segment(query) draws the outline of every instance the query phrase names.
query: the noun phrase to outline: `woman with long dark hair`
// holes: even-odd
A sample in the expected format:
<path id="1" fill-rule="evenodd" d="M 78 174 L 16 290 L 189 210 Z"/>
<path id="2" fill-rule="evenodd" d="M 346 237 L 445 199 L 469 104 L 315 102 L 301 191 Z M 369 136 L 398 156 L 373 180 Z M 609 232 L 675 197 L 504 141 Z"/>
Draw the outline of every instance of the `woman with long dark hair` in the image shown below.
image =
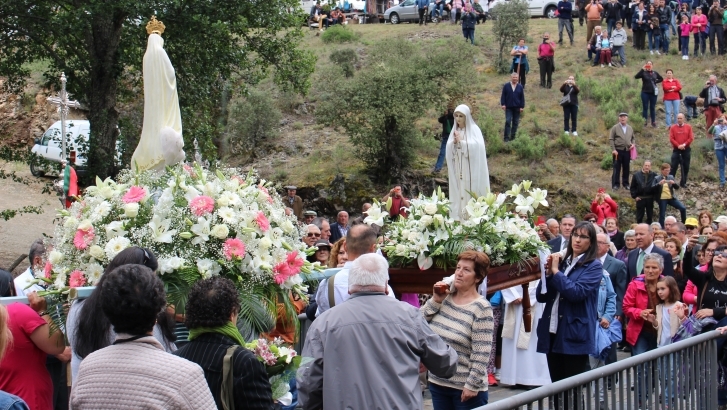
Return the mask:
<path id="1" fill-rule="evenodd" d="M 147 248 L 132 247 L 124 250 L 117 255 L 104 270 L 104 274 L 98 282 L 95 289 L 87 299 L 73 303 L 69 311 L 66 326 L 66 333 L 73 352 L 71 361 L 72 379 L 75 380 L 81 361 L 89 354 L 111 345 L 115 337 L 111 324 L 101 308 L 101 301 L 100 290 L 104 282 L 105 274 L 122 265 L 135 264 L 143 265 L 154 271 L 158 268 L 157 257 Z M 157 323 L 154 327 L 154 335 L 169 353 L 176 351 L 174 330 L 174 318 L 165 311 L 161 311 L 157 317 Z"/>
<path id="2" fill-rule="evenodd" d="M 538 284 L 536 294 L 537 301 L 546 304 L 542 317 L 538 324 L 537 330 L 538 342 L 537 351 L 546 354 L 552 383 L 589 370 L 589 355 L 596 355 L 595 342 L 598 293 L 603 273 L 603 267 L 597 255 L 597 244 L 596 231 L 592 223 L 584 221 L 577 224 L 573 229 L 565 256 L 561 262 L 561 253 L 555 253 L 550 256 L 546 266 L 546 281 Z M 543 286 L 547 287 L 547 293 L 540 293 Z M 564 408 L 569 408 L 568 400 L 566 396 Z M 556 409 L 560 405 L 556 402 Z"/>

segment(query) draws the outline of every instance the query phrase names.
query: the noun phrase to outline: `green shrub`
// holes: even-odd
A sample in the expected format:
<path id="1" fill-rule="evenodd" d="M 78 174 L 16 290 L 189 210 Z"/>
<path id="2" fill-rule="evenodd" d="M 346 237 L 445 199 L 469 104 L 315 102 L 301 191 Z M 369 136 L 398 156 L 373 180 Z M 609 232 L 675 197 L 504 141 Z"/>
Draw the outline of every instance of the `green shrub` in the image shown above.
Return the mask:
<path id="1" fill-rule="evenodd" d="M 582 138 L 578 137 L 575 137 L 572 151 L 577 155 L 583 155 L 587 152 L 586 146 Z"/>
<path id="2" fill-rule="evenodd" d="M 528 2 L 523 0 L 514 0 L 499 3 L 491 9 L 491 13 L 497 17 L 493 22 L 492 28 L 494 36 L 499 46 L 499 53 L 495 61 L 495 65 L 498 73 L 503 74 L 509 72 L 512 59 L 506 51 L 510 49 L 521 38 L 526 38 L 528 33 L 528 28 L 530 20 L 530 15 L 528 9 Z"/>
<path id="3" fill-rule="evenodd" d="M 330 60 L 336 64 L 340 66 L 344 73 L 346 78 L 353 77 L 355 64 L 358 62 L 358 57 L 355 50 L 349 48 L 347 49 L 342 49 L 333 51 L 330 56 Z"/>
<path id="4" fill-rule="evenodd" d="M 276 99 L 276 104 L 279 109 L 283 112 L 289 114 L 293 114 L 295 111 L 303 101 L 303 98 L 299 94 L 292 91 L 285 91 L 280 93 Z"/>
<path id="5" fill-rule="evenodd" d="M 223 142 L 223 156 L 236 156 L 244 158 L 254 157 L 255 147 L 263 140 L 273 135 L 280 122 L 282 115 L 269 93 L 261 90 L 253 89 L 247 96 L 235 98 L 231 100 L 227 126 Z"/>
<path id="6" fill-rule="evenodd" d="M 295 122 L 292 124 L 292 128 L 295 130 L 302 130 L 304 127 L 303 123 L 299 122 Z"/>
<path id="7" fill-rule="evenodd" d="M 478 125 L 482 131 L 486 146 L 487 155 L 492 156 L 504 151 L 506 151 L 507 147 L 501 135 L 498 134 L 499 127 L 495 124 L 494 119 L 488 112 L 484 112 L 479 115 Z"/>
<path id="8" fill-rule="evenodd" d="M 601 162 L 601 169 L 605 170 L 609 170 L 612 169 L 613 165 L 613 157 L 611 152 L 605 152 Z"/>
<path id="9" fill-rule="evenodd" d="M 545 155 L 545 146 L 547 142 L 547 137 L 543 135 L 530 138 L 524 131 L 519 131 L 515 139 L 510 143 L 510 147 L 517 155 L 520 159 L 537 160 L 542 159 Z"/>
<path id="10" fill-rule="evenodd" d="M 328 29 L 322 34 L 321 38 L 324 43 L 337 43 L 352 42 L 357 40 L 360 36 L 360 34 L 353 31 L 346 26 L 340 25 L 334 25 Z"/>
<path id="11" fill-rule="evenodd" d="M 570 136 L 562 132 L 557 142 L 561 147 L 565 149 L 569 149 L 569 150 L 573 148 L 573 142 Z"/>

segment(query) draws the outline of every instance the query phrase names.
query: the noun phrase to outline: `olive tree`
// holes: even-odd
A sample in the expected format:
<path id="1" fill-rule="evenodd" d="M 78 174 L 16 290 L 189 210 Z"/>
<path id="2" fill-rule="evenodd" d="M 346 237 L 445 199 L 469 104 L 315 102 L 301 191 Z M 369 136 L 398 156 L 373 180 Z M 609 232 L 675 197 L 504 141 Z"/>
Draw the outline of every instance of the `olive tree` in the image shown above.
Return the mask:
<path id="1" fill-rule="evenodd" d="M 511 1 L 500 2 L 493 8 L 492 13 L 496 17 L 493 23 L 492 29 L 499 46 L 499 53 L 496 62 L 497 71 L 501 74 L 509 72 L 510 67 L 510 61 L 509 54 L 504 54 L 506 50 L 515 45 L 522 38 L 526 38 L 530 19 L 530 15 L 528 9 L 528 2 L 523 0 L 509 0 Z"/>

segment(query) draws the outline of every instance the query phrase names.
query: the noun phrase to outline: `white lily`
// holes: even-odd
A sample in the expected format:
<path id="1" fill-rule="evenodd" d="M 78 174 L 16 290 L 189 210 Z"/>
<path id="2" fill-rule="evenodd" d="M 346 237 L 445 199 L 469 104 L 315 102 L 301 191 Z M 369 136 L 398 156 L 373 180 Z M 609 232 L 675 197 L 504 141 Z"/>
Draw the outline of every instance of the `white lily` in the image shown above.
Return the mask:
<path id="1" fill-rule="evenodd" d="M 386 214 L 382 211 L 380 206 L 374 205 L 367 210 L 367 216 L 364 220 L 364 223 L 371 225 L 384 226 L 384 219 Z"/>
<path id="2" fill-rule="evenodd" d="M 512 189 L 507 191 L 506 192 L 507 195 L 514 197 L 520 195 L 521 188 L 520 185 L 516 184 L 513 184 Z"/>
<path id="3" fill-rule="evenodd" d="M 204 217 L 200 217 L 197 224 L 193 224 L 190 230 L 197 236 L 192 239 L 192 243 L 196 245 L 201 245 L 208 241 L 211 229 L 210 224 Z"/>
<path id="4" fill-rule="evenodd" d="M 532 181 L 528 180 L 523 180 L 522 183 L 523 189 L 527 191 L 530 190 L 531 184 L 532 186 Z"/>
<path id="5" fill-rule="evenodd" d="M 111 221 L 106 227 L 106 233 L 109 238 L 118 237 L 123 237 L 126 235 L 127 231 L 124 230 L 124 221 Z"/>
<path id="6" fill-rule="evenodd" d="M 515 212 L 519 214 L 524 213 L 531 214 L 534 210 L 532 205 L 534 201 L 533 197 L 529 196 L 527 198 L 522 196 L 523 195 L 518 195 L 514 202 L 515 206 L 516 204 Z"/>
<path id="7" fill-rule="evenodd" d="M 533 199 L 535 204 L 536 204 L 548 207 L 548 203 L 546 199 L 547 195 L 547 190 L 543 190 L 539 188 L 536 188 L 531 191 L 530 190 L 530 194 Z"/>
<path id="8" fill-rule="evenodd" d="M 172 221 L 169 219 L 162 219 L 159 215 L 155 215 L 149 223 L 148 225 L 152 231 L 153 240 L 156 242 L 165 243 L 173 243 L 173 237 L 177 232 L 177 230 L 169 230 Z"/>

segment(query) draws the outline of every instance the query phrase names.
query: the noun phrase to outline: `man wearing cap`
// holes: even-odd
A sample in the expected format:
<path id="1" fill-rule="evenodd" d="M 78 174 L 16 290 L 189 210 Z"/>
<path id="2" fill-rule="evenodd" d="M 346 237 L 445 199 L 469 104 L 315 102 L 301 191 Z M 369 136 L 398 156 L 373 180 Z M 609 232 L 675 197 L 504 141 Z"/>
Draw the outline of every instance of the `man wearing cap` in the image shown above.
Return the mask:
<path id="1" fill-rule="evenodd" d="M 613 160 L 612 190 L 619 190 L 622 181 L 623 187 L 628 190 L 629 186 L 628 180 L 630 173 L 630 150 L 633 149 L 635 143 L 633 130 L 631 126 L 627 124 L 628 118 L 628 114 L 624 112 L 619 114 L 619 123 L 613 126 L 610 131 L 609 142 L 612 150 Z"/>
<path id="2" fill-rule="evenodd" d="M 692 217 L 688 217 L 684 224 L 686 229 L 686 237 L 690 237 L 697 234 L 698 226 L 699 225 L 697 219 Z"/>
<path id="3" fill-rule="evenodd" d="M 301 197 L 296 195 L 297 187 L 295 186 L 286 186 L 287 195 L 284 200 L 284 204 L 288 207 L 292 209 L 294 214 L 299 221 L 303 221 L 303 203 Z"/>
<path id="4" fill-rule="evenodd" d="M 313 224 L 313 222 L 316 218 L 317 217 L 317 213 L 316 212 L 311 210 L 306 210 L 308 211 L 303 212 L 304 222 L 305 225 Z"/>
<path id="5" fill-rule="evenodd" d="M 715 222 L 717 226 L 717 231 L 720 232 L 727 232 L 727 216 L 721 215 L 715 219 Z"/>

